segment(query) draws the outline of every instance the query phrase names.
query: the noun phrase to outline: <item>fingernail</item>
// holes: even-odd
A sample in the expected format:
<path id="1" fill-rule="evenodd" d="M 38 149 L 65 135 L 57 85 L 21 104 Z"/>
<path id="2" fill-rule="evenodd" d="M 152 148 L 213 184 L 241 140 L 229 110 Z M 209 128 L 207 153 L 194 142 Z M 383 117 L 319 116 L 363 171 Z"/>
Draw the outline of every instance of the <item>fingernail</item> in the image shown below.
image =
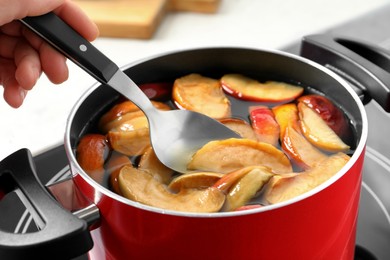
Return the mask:
<path id="1" fill-rule="evenodd" d="M 19 88 L 19 94 L 22 102 L 24 100 L 27 94 L 27 91 L 24 89 L 23 88 Z"/>

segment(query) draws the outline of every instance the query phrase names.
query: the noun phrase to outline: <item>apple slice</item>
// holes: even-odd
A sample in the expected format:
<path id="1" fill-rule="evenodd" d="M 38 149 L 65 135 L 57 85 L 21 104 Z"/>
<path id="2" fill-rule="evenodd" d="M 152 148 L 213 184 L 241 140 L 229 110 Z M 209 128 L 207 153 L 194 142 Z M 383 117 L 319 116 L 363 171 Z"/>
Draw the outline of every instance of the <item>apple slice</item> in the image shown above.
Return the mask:
<path id="1" fill-rule="evenodd" d="M 138 168 L 149 172 L 154 178 L 162 183 L 167 184 L 169 184 L 172 178 L 174 171 L 171 169 L 162 164 L 157 157 L 152 147 L 148 147 L 144 153 L 143 153 L 139 163 Z"/>
<path id="2" fill-rule="evenodd" d="M 142 128 L 131 131 L 109 131 L 107 135 L 108 140 L 112 148 L 116 151 L 124 154 L 129 156 L 133 156 L 142 155 L 145 151 L 150 145 L 149 130 L 148 128 Z"/>
<path id="3" fill-rule="evenodd" d="M 225 95 L 218 80 L 202 76 L 198 74 L 191 74 L 175 80 L 172 93 L 173 100 L 177 107 L 202 113 L 210 117 L 217 119 L 228 117 L 231 115 L 231 107 L 230 102 Z"/>
<path id="4" fill-rule="evenodd" d="M 270 181 L 264 193 L 264 197 L 268 203 L 273 204 L 291 199 L 297 196 L 305 193 L 320 185 L 329 179 L 342 169 L 349 160 L 349 156 L 341 152 L 332 155 L 315 167 L 304 172 L 295 174 L 274 176 Z"/>
<path id="5" fill-rule="evenodd" d="M 245 205 L 248 201 L 254 197 L 258 191 L 262 189 L 262 188 L 271 178 L 274 175 L 270 169 L 266 167 L 257 167 L 246 173 L 235 185 L 230 188 L 225 201 L 222 211 L 230 211 L 235 210 L 240 207 Z"/>
<path id="6" fill-rule="evenodd" d="M 263 83 L 248 77 L 246 77 L 240 74 L 225 74 L 221 79 L 221 83 L 224 90 L 228 93 L 235 97 L 245 100 L 253 101 L 272 102 L 287 102 L 291 101 L 295 99 L 302 94 L 304 89 L 301 87 L 286 83 L 282 82 L 270 81 Z"/>
<path id="7" fill-rule="evenodd" d="M 233 138 L 229 139 L 212 141 L 205 145 L 194 154 L 188 165 L 188 170 L 207 171 L 226 173 L 248 166 L 260 165 L 269 167 L 276 172 L 290 172 L 292 169 L 290 162 L 286 155 L 280 150 L 269 144 L 246 139 L 240 139 Z"/>
<path id="8" fill-rule="evenodd" d="M 104 134 L 111 130 L 117 128 L 125 122 L 137 117 L 144 115 L 142 111 L 131 101 L 124 101 L 114 106 L 100 118 L 98 125 L 99 130 Z M 156 101 L 152 101 L 152 103 L 157 109 L 164 110 L 168 110 L 172 109 L 166 104 L 161 102 Z"/>
<path id="9" fill-rule="evenodd" d="M 299 116 L 301 121 L 301 128 L 304 135 L 312 144 L 324 150 L 332 152 L 345 151 L 349 150 L 349 146 L 343 142 L 341 138 L 334 132 L 322 118 L 318 113 L 301 101 L 298 105 Z"/>
<path id="10" fill-rule="evenodd" d="M 173 180 L 172 181 L 168 186 L 169 189 L 174 192 L 177 192 L 183 189 L 204 189 L 213 186 L 223 175 L 222 173 L 208 172 L 194 172 L 196 173 L 183 174 Z"/>
<path id="11" fill-rule="evenodd" d="M 146 148 L 150 146 L 150 139 L 148 121 L 145 115 L 143 113 L 131 118 L 130 120 L 123 122 L 119 125 L 109 131 L 107 135 L 108 140 L 112 148 L 116 151 L 129 156 L 136 156 L 140 155 L 145 152 Z M 132 112 L 125 115 L 125 116 L 134 113 L 138 112 Z"/>
<path id="12" fill-rule="evenodd" d="M 248 167 L 241 168 L 237 170 L 224 174 L 213 186 L 217 188 L 226 194 L 227 194 L 229 189 L 234 185 L 244 176 L 249 172 L 255 169 L 260 168 L 265 168 L 262 166 L 246 166 Z"/>
<path id="13" fill-rule="evenodd" d="M 107 112 L 102 116 L 101 117 L 98 124 L 100 130 L 104 133 L 108 132 L 111 128 L 110 126 L 106 126 L 106 125 L 127 113 L 136 111 L 140 111 L 139 109 L 133 102 L 126 100 L 126 101 L 119 103 L 115 105 Z"/>
<path id="14" fill-rule="evenodd" d="M 170 192 L 165 185 L 155 179 L 152 175 L 145 171 L 131 167 L 125 166 L 121 170 L 119 176 L 119 184 L 122 194 L 127 198 L 150 206 L 177 211 L 192 212 L 202 212 L 207 213 L 216 212 L 220 210 L 225 200 L 225 195 L 219 190 L 212 187 L 204 189 L 182 189 L 177 193 Z"/>
<path id="15" fill-rule="evenodd" d="M 311 144 L 303 135 L 296 131 L 294 127 L 288 126 L 285 131 L 285 134 L 282 143 L 282 148 L 293 162 L 298 166 L 304 169 L 307 169 L 315 166 L 322 161 L 327 158 L 327 155 L 323 153 Z"/>
<path id="16" fill-rule="evenodd" d="M 239 134 L 242 138 L 248 139 L 255 140 L 257 141 L 257 137 L 253 129 L 245 120 L 237 118 L 225 118 L 219 120 L 220 122 L 228 127 L 232 130 Z"/>
<path id="17" fill-rule="evenodd" d="M 265 106 L 250 106 L 249 109 L 249 116 L 251 123 L 253 129 L 256 134 L 258 141 L 268 143 L 277 147 L 278 143 L 280 134 L 280 127 L 276 120 L 274 115 L 271 109 Z"/>
<path id="18" fill-rule="evenodd" d="M 170 82 L 158 82 L 154 83 L 144 83 L 139 85 L 139 87 L 145 94 L 149 99 L 165 101 L 169 99 L 171 95 L 172 91 L 173 84 Z"/>
<path id="19" fill-rule="evenodd" d="M 83 170 L 93 179 L 97 182 L 101 184 L 103 183 L 104 172 L 104 164 L 110 152 L 110 149 L 106 140 L 106 136 L 99 134 L 87 134 L 82 137 L 79 142 L 77 146 L 76 153 L 76 157 L 77 161 Z"/>
<path id="20" fill-rule="evenodd" d="M 334 132 L 344 140 L 348 140 L 352 135 L 350 126 L 347 118 L 341 109 L 340 109 L 330 100 L 324 96 L 314 94 L 310 95 L 305 95 L 300 97 L 297 101 L 305 104 L 312 109 L 318 113 L 321 117 Z"/>
<path id="21" fill-rule="evenodd" d="M 122 195 L 119 188 L 118 178 L 120 171 L 121 168 L 126 165 L 128 166 L 132 166 L 131 160 L 126 156 L 122 154 L 114 152 L 113 152 L 109 159 L 108 160 L 105 166 L 106 170 L 110 177 L 109 176 L 109 181 L 111 189 L 116 193 Z"/>
<path id="22" fill-rule="evenodd" d="M 264 206 L 260 204 L 249 204 L 251 205 L 246 205 L 239 207 L 236 209 L 234 210 L 237 211 L 241 211 L 253 209 L 260 208 Z"/>
<path id="23" fill-rule="evenodd" d="M 300 128 L 299 121 L 298 111 L 297 107 L 295 103 L 286 103 L 288 104 L 284 104 L 273 107 L 272 110 L 274 114 L 276 120 L 280 127 L 280 141 L 282 142 L 285 135 L 285 131 L 288 126 L 289 126 L 293 127 L 296 131 L 300 132 Z"/>

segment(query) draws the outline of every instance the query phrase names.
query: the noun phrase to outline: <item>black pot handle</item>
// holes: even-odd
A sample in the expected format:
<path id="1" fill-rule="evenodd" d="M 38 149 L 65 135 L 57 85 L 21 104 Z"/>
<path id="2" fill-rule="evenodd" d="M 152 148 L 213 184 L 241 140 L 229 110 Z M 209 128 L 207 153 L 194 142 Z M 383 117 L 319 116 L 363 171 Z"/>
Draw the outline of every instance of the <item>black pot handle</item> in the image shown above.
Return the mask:
<path id="1" fill-rule="evenodd" d="M 327 67 L 348 81 L 357 91 L 361 96 L 363 103 L 367 103 L 373 98 L 386 112 L 390 112 L 390 52 L 383 48 L 366 43 L 357 40 L 349 39 L 328 34 L 318 34 L 316 35 L 310 35 L 303 38 L 301 46 L 301 56 L 305 57 Z"/>
<path id="2" fill-rule="evenodd" d="M 88 252 L 92 248 L 93 244 L 91 236 L 86 222 L 74 216 L 68 211 L 59 206 L 59 205 L 41 183 L 37 177 L 35 166 L 30 151 L 26 149 L 21 149 L 6 158 L 0 162 L 0 191 L 2 190 L 3 195 L 18 189 L 17 194 L 30 213 L 38 227 L 39 231 L 22 234 L 15 234 L 0 230 L 0 259 L 70 259 Z M 1 211 L 1 217 L 7 216 L 7 212 Z"/>

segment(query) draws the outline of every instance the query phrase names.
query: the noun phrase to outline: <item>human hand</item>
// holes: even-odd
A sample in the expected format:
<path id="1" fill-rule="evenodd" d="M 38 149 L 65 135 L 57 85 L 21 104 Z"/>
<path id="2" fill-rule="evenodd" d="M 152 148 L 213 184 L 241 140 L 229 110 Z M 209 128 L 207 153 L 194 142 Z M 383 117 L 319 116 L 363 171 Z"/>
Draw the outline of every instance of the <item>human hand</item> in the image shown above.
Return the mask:
<path id="1" fill-rule="evenodd" d="M 33 88 L 41 74 L 45 73 L 49 80 L 55 84 L 59 84 L 65 81 L 68 77 L 68 68 L 66 64 L 66 58 L 33 32 L 19 22 L 18 20 L 28 16 L 35 16 L 44 14 L 53 11 L 85 38 L 90 41 L 94 40 L 98 35 L 98 31 L 97 27 L 85 14 L 79 7 L 69 0 L 2 0 L 0 4 L 0 84 L 4 89 L 3 95 L 6 102 L 12 107 L 17 108 L 22 104 L 27 92 Z"/>

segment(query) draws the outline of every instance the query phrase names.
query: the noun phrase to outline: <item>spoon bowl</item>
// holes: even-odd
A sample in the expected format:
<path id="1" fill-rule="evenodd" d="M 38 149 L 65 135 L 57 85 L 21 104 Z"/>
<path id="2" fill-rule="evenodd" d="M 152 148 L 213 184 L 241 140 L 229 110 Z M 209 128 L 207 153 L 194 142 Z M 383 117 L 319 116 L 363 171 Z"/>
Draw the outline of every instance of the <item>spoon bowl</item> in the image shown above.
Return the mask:
<path id="1" fill-rule="evenodd" d="M 135 104 L 142 110 L 148 119 L 150 135 L 150 140 L 155 153 L 159 160 L 168 167 L 178 172 L 183 173 L 187 172 L 187 165 L 194 153 L 205 144 L 213 140 L 219 140 L 231 138 L 241 138 L 238 134 L 221 123 L 216 120 L 198 112 L 187 110 L 172 110 L 164 111 L 156 109 L 148 98 L 132 80 L 122 71 L 118 70 L 107 84 L 116 90 Z"/>
<path id="2" fill-rule="evenodd" d="M 231 138 L 239 138 L 238 134 L 217 121 L 205 115 L 195 112 L 187 110 L 182 110 L 160 111 L 156 109 L 148 98 L 134 82 L 113 62 L 53 13 L 48 13 L 44 15 L 33 17 L 26 17 L 20 21 L 32 30 L 61 52 L 79 66 L 102 83 L 113 88 L 140 108 L 148 118 L 151 143 L 157 157 L 164 165 L 178 172 L 187 173 L 187 164 L 190 160 L 192 155 L 205 144 L 210 141 Z"/>

